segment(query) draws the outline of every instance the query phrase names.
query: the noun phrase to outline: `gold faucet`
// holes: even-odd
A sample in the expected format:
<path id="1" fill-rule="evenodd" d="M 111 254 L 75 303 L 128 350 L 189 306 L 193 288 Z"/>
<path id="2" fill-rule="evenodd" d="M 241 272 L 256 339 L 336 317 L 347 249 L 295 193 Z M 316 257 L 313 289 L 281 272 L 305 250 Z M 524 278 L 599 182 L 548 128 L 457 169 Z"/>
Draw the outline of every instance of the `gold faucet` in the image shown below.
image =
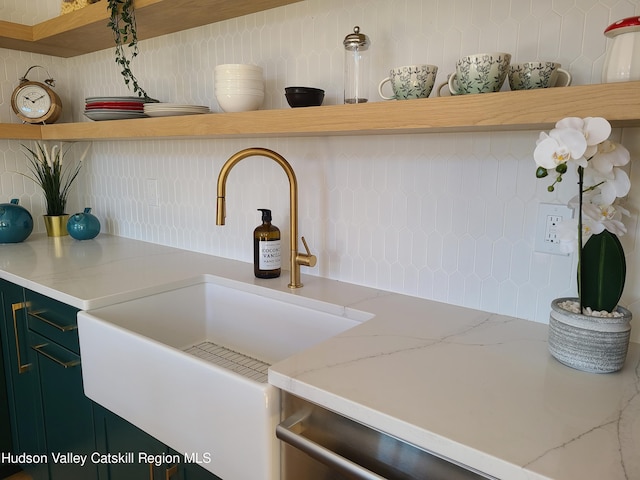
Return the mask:
<path id="1" fill-rule="evenodd" d="M 302 241 L 307 253 L 298 253 L 298 203 L 297 182 L 295 174 L 290 164 L 279 154 L 271 150 L 263 148 L 249 148 L 240 151 L 229 158 L 222 167 L 217 181 L 217 198 L 216 225 L 224 225 L 226 213 L 225 206 L 226 180 L 232 168 L 243 159 L 253 156 L 264 156 L 278 163 L 284 170 L 289 180 L 290 192 L 290 280 L 288 287 L 292 289 L 304 286 L 300 281 L 300 265 L 312 267 L 316 266 L 317 258 L 311 254 L 303 236 Z"/>

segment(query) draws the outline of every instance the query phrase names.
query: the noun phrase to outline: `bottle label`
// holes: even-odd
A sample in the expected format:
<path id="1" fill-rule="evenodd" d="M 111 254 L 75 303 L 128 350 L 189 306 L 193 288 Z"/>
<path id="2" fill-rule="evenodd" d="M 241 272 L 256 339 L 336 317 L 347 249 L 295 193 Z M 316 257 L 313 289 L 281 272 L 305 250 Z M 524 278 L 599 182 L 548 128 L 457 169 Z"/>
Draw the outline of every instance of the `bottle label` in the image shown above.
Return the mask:
<path id="1" fill-rule="evenodd" d="M 281 240 L 274 240 L 272 241 L 262 241 L 258 242 L 259 254 L 259 270 L 272 270 L 281 268 Z"/>

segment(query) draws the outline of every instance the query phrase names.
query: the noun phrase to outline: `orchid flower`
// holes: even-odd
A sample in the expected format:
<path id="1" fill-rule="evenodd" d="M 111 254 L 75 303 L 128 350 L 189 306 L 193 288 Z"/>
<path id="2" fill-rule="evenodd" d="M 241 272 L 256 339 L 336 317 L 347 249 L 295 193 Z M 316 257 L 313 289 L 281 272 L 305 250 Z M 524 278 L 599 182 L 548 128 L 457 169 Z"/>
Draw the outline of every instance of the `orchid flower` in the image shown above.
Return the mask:
<path id="1" fill-rule="evenodd" d="M 612 204 L 616 198 L 620 198 L 625 196 L 629 193 L 631 185 L 630 180 L 626 172 L 618 167 L 626 165 L 630 159 L 630 155 L 627 149 L 621 145 L 610 141 L 605 141 L 598 146 L 598 151 L 590 160 L 587 167 L 584 172 L 585 180 L 588 186 L 584 190 L 599 192 L 597 198 L 592 199 L 592 202 L 605 205 Z"/>
<path id="2" fill-rule="evenodd" d="M 559 249 L 562 253 L 567 254 L 575 251 L 578 243 L 578 222 L 577 218 L 572 218 L 561 222 L 558 226 L 557 232 L 560 243 Z M 583 205 L 582 232 L 581 238 L 583 247 L 592 235 L 596 235 L 605 230 L 605 224 L 600 219 L 599 211 L 596 206 L 592 215 L 587 215 Z"/>
<path id="3" fill-rule="evenodd" d="M 609 123 L 606 119 L 599 117 L 588 117 L 584 119 L 577 117 L 568 117 L 556 123 L 556 129 L 571 129 L 580 131 L 584 137 L 587 144 L 587 148 L 583 154 L 588 158 L 592 157 L 596 152 L 599 144 L 607 140 L 611 133 L 611 127 Z"/>
<path id="4" fill-rule="evenodd" d="M 585 192 L 593 191 L 593 197 L 591 201 L 598 204 L 605 205 L 613 204 L 616 198 L 621 198 L 625 196 L 629 193 L 631 185 L 629 177 L 625 171 L 618 169 L 614 169 L 611 178 L 602 177 L 597 175 L 594 175 L 592 171 L 585 171 L 585 179 L 590 181 L 588 182 L 594 186 L 585 188 Z"/>
<path id="5" fill-rule="evenodd" d="M 540 134 L 534 154 L 534 159 L 537 165 L 546 169 L 555 169 L 559 165 L 567 163 L 569 160 L 582 161 L 584 153 L 587 147 L 587 143 L 584 135 L 580 130 L 569 128 L 564 129 L 553 129 L 547 135 L 543 132 Z M 583 164 L 586 166 L 586 159 Z"/>
<path id="6" fill-rule="evenodd" d="M 561 182 L 570 162 L 577 166 L 578 180 L 578 195 L 568 203 L 578 210 L 577 218 L 563 222 L 557 227 L 561 251 L 568 253 L 578 247 L 578 289 L 581 307 L 611 311 L 616 307 L 624 286 L 624 274 L 626 267 L 622 245 L 617 237 L 625 234 L 627 230 L 622 220 L 622 215 L 629 215 L 628 211 L 616 203 L 617 199 L 625 196 L 629 193 L 631 185 L 628 174 L 620 168 L 628 164 L 630 160 L 629 151 L 621 145 L 608 139 L 612 128 L 606 119 L 597 117 L 569 117 L 559 121 L 549 133 L 540 133 L 533 156 L 537 165 L 536 176 L 542 179 L 551 173 L 555 175 L 554 181 L 547 189 L 554 192 L 555 185 Z"/>
<path id="7" fill-rule="evenodd" d="M 589 168 L 593 168 L 604 175 L 612 171 L 614 167 L 619 167 L 627 165 L 630 160 L 630 152 L 622 145 L 612 141 L 607 140 L 598 145 L 596 154 L 592 157 L 589 164 Z"/>
<path id="8" fill-rule="evenodd" d="M 627 210 L 619 206 L 609 205 L 600 205 L 592 203 L 585 203 L 583 206 L 583 222 L 585 218 L 587 218 L 594 223 L 598 225 L 597 231 L 592 232 L 596 234 L 606 230 L 615 235 L 621 236 L 625 234 L 627 230 L 624 224 L 621 220 L 623 213 L 627 215 L 630 213 Z"/>
<path id="9" fill-rule="evenodd" d="M 577 219 L 567 219 L 558 224 L 557 230 L 559 242 L 559 251 L 564 254 L 572 253 L 576 250 L 578 239 L 578 223 Z M 582 220 L 582 246 L 584 246 L 592 235 L 597 235 L 607 230 L 617 235 L 617 233 L 606 226 L 612 227 L 611 221 L 604 221 L 598 218 L 597 214 L 594 215 L 595 218 L 585 214 Z M 622 223 L 622 228 L 626 231 Z"/>

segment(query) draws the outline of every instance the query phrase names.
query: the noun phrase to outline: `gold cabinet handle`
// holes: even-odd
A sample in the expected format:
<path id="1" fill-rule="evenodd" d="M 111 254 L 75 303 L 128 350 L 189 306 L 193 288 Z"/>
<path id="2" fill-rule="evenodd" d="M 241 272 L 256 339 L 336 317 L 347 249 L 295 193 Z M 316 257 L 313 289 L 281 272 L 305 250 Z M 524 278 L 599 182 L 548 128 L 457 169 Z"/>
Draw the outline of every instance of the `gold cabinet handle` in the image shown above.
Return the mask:
<path id="1" fill-rule="evenodd" d="M 178 466 L 179 465 L 175 464 L 170 467 L 166 469 L 165 474 L 165 480 L 170 480 L 172 476 L 178 473 Z"/>
<path id="2" fill-rule="evenodd" d="M 45 311 L 41 311 L 33 312 L 29 311 L 28 314 L 29 316 L 45 323 L 63 332 L 77 329 L 77 325 L 73 324 L 67 325 L 60 325 L 48 319 L 42 315 Z"/>
<path id="3" fill-rule="evenodd" d="M 76 359 L 68 361 L 64 361 L 59 359 L 51 354 L 46 352 L 43 348 L 50 345 L 46 343 L 35 346 L 31 347 L 38 353 L 53 361 L 64 368 L 71 368 L 80 365 L 80 360 Z"/>
<path id="4" fill-rule="evenodd" d="M 165 470 L 165 480 L 170 480 L 172 476 L 178 473 L 178 464 L 174 464 L 174 465 L 170 467 Z M 150 480 L 154 480 L 154 464 L 150 462 L 149 467 L 149 476 Z"/>
<path id="5" fill-rule="evenodd" d="M 15 342 L 16 346 L 16 352 L 18 368 L 18 373 L 21 374 L 25 373 L 29 368 L 31 364 L 29 363 L 22 365 L 21 352 L 19 338 L 17 320 L 17 312 L 28 307 L 28 304 L 25 302 L 19 302 L 11 305 L 12 311 L 14 331 Z"/>

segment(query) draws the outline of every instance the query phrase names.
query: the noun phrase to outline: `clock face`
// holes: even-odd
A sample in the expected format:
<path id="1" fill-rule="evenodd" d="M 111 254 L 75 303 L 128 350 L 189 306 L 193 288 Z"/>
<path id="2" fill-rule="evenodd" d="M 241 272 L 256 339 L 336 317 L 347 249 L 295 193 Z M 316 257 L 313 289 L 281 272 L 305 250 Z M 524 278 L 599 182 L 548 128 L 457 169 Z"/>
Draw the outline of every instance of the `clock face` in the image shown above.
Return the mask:
<path id="1" fill-rule="evenodd" d="M 26 118 L 35 119 L 45 116 L 51 108 L 52 100 L 48 93 L 41 87 L 37 85 L 27 85 L 17 90 L 15 98 L 15 103 L 20 113 Z"/>

